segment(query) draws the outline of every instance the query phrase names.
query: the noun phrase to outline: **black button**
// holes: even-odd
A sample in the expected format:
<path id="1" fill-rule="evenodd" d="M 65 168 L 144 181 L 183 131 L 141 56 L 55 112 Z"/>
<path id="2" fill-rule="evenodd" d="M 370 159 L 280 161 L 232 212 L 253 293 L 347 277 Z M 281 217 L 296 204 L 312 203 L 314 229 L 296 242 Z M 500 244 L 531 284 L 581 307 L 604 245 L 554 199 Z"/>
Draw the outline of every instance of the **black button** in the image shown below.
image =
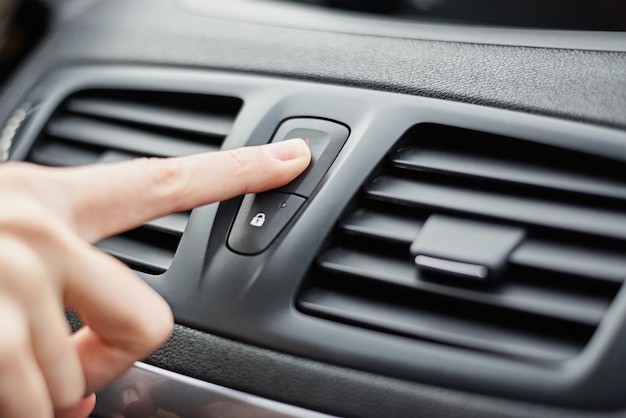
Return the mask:
<path id="1" fill-rule="evenodd" d="M 296 213 L 305 201 L 302 197 L 290 194 L 275 192 L 265 192 L 263 193 L 246 195 L 240 208 L 228 238 L 228 245 L 231 250 L 243 254 L 250 255 L 257 254 L 267 249 Z"/>
<path id="2" fill-rule="evenodd" d="M 286 139 L 301 138 L 308 142 L 312 156 L 312 161 L 306 171 L 293 181 L 278 190 L 282 192 L 295 194 L 306 197 L 310 196 L 335 159 L 347 139 L 349 132 L 347 127 L 338 123 L 326 120 L 311 118 L 293 118 L 283 122 L 270 142 L 278 142 Z"/>

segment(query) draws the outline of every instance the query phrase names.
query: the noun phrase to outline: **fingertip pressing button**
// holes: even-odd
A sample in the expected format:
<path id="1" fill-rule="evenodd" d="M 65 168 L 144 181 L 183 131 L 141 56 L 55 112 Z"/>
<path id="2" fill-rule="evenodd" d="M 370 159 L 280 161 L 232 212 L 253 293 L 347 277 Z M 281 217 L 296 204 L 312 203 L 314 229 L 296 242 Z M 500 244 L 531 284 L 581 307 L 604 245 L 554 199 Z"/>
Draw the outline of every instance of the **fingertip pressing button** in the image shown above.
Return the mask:
<path id="1" fill-rule="evenodd" d="M 282 192 L 295 194 L 306 197 L 310 196 L 330 167 L 348 138 L 349 128 L 339 123 L 322 119 L 310 118 L 293 118 L 286 120 L 280 125 L 271 142 L 277 142 L 293 138 L 302 138 L 307 142 L 311 151 L 311 162 L 307 170 L 292 182 L 278 189 Z"/>

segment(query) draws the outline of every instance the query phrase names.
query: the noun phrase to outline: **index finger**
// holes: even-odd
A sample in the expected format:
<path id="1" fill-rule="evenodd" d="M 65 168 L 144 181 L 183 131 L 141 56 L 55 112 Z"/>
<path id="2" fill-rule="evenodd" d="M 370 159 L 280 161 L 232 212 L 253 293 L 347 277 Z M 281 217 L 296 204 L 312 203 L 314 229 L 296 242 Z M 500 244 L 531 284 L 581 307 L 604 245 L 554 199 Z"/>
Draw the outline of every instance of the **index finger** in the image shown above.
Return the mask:
<path id="1" fill-rule="evenodd" d="M 90 242 L 136 227 L 149 220 L 171 213 L 227 199 L 241 194 L 265 191 L 286 184 L 306 169 L 311 157 L 308 147 L 302 139 L 295 139 L 261 146 L 166 159 L 141 159 L 128 162 L 56 170 L 52 173 L 66 202 L 67 216 L 79 235 Z"/>

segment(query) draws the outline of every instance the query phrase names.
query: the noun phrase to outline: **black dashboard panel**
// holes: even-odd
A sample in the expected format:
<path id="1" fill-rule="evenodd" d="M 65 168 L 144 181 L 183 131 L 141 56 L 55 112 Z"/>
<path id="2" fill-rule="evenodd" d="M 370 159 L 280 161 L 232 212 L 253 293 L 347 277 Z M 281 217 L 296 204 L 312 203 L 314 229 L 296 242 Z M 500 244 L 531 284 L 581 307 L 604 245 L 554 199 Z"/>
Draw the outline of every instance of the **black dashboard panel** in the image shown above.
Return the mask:
<path id="1" fill-rule="evenodd" d="M 269 249 L 251 257 L 231 251 L 225 243 L 242 198 L 192 211 L 172 262 L 157 271 L 138 273 L 171 303 L 178 323 L 172 340 L 146 360 L 154 366 L 313 410 L 344 416 L 416 415 L 480 416 L 624 416 L 626 305 L 622 284 L 624 277 L 625 212 L 623 169 L 626 162 L 626 52 L 605 50 L 623 34 L 606 35 L 611 41 L 596 50 L 578 49 L 565 33 L 555 34 L 554 47 L 537 32 L 517 31 L 487 44 L 490 31 L 469 30 L 482 40 L 454 42 L 454 28 L 439 42 L 436 34 L 447 32 L 444 24 L 423 37 L 418 29 L 412 37 L 389 32 L 367 35 L 360 30 L 342 30 L 265 20 L 243 11 L 235 18 L 203 8 L 202 15 L 187 13 L 192 2 L 96 2 L 52 33 L 5 87 L 0 114 L 2 122 L 28 104 L 27 114 L 12 138 L 11 159 L 32 159 L 31 147 L 58 133 L 60 122 L 68 122 L 69 99 L 93 100 L 93 92 L 160 92 L 164 95 L 199 95 L 232 104 L 230 129 L 211 147 L 231 148 L 269 142 L 283 120 L 314 117 L 338 122 L 350 128 L 350 136 L 325 177 Z M 392 203 L 404 226 L 425 222 L 433 206 L 454 217 L 467 216 L 476 195 L 454 189 L 459 183 L 480 191 L 517 193 L 535 203 L 519 213 L 505 204 L 506 215 L 491 211 L 471 213 L 472 222 L 491 222 L 525 228 L 531 248 L 511 254 L 521 268 L 538 248 L 554 248 L 556 239 L 575 243 L 576 249 L 561 246 L 556 252 L 568 256 L 589 250 L 573 268 L 560 263 L 548 282 L 568 281 L 554 300 L 531 289 L 526 281 L 506 295 L 513 304 L 516 331 L 523 323 L 540 324 L 540 334 L 524 334 L 542 350 L 530 351 L 514 341 L 520 335 L 501 333 L 511 349 L 493 349 L 448 330 L 397 331 L 398 320 L 386 323 L 382 314 L 373 322 L 344 306 L 343 287 L 325 277 L 356 276 L 363 264 L 345 262 L 346 241 L 371 239 L 373 225 L 386 230 L 388 216 L 380 216 Z M 481 331 L 501 300 L 488 299 L 493 293 L 446 281 L 422 282 L 419 301 L 427 311 L 426 323 L 442 324 L 436 302 L 452 295 Z M 380 188 L 380 180 L 414 190 L 418 177 L 429 200 L 409 202 Z M 460 207 L 450 207 L 438 200 L 442 190 L 424 187 L 442 183 L 441 172 L 454 180 L 443 188 L 456 194 Z M 414 239 L 392 229 L 382 238 L 391 254 Z M 571 34 L 588 47 L 605 34 Z M 473 177 L 465 182 L 454 178 L 459 167 L 468 167 Z M 379 292 L 395 299 L 396 290 L 374 286 L 366 299 Z M 454 152 L 453 166 L 438 165 L 440 155 Z M 588 268 L 583 259 L 606 249 Z M 583 276 L 599 280 L 597 285 L 580 284 Z M 554 342 L 554 332 L 567 334 L 567 339 Z M 485 301 L 491 306 L 476 312 L 476 303 Z M 459 134 L 450 152 L 446 141 Z M 549 219 L 532 217 L 535 208 Z M 515 186 L 502 185 L 513 177 Z M 567 307 L 578 300 L 580 309 Z"/>

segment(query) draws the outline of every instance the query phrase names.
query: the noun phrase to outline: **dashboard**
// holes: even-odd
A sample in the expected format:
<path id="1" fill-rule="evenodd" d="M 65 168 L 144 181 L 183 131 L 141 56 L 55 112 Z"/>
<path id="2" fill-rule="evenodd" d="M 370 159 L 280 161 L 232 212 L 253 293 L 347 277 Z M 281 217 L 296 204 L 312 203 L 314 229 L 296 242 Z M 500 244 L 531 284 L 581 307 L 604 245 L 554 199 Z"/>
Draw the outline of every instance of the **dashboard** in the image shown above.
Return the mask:
<path id="1" fill-rule="evenodd" d="M 286 1 L 240 0 L 223 3 L 193 0 L 50 1 L 50 26 L 3 84 L 0 94 L 0 160 L 24 160 L 51 166 L 103 163 L 147 156 L 164 157 L 261 144 L 306 135 L 313 153 L 312 167 L 293 183 L 274 191 L 246 196 L 161 218 L 96 244 L 123 261 L 167 300 L 177 322 L 170 340 L 99 394 L 94 417 L 185 416 L 626 416 L 626 150 L 626 35 L 619 31 L 491 26 L 454 22 L 371 14 Z M 626 4 L 612 1 L 612 25 L 626 14 Z M 80 327 L 79 317 L 68 311 L 71 326 Z"/>

